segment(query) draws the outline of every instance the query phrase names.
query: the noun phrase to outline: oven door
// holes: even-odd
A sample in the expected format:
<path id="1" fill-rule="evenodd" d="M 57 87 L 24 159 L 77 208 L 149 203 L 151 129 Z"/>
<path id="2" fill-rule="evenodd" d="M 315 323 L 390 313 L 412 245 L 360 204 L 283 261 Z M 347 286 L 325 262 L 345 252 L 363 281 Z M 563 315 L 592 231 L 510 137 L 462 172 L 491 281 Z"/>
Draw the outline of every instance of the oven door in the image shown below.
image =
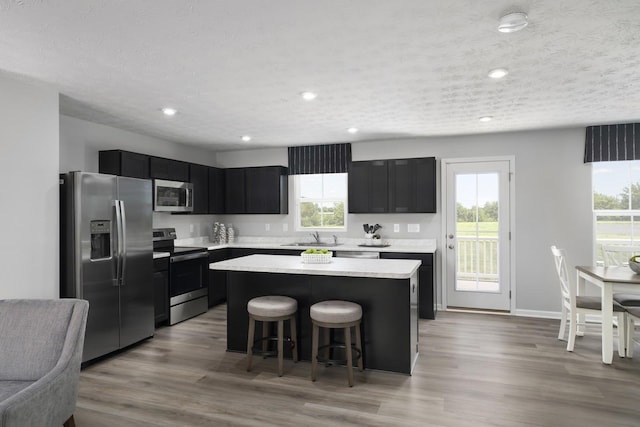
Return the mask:
<path id="1" fill-rule="evenodd" d="M 167 212 L 193 212 L 193 185 L 190 183 L 156 179 L 154 182 L 154 211 Z"/>
<path id="2" fill-rule="evenodd" d="M 170 299 L 186 294 L 193 293 L 196 291 L 206 290 L 208 283 L 208 272 L 207 268 L 208 258 L 208 251 L 178 255 L 170 257 L 170 272 L 169 289 Z"/>

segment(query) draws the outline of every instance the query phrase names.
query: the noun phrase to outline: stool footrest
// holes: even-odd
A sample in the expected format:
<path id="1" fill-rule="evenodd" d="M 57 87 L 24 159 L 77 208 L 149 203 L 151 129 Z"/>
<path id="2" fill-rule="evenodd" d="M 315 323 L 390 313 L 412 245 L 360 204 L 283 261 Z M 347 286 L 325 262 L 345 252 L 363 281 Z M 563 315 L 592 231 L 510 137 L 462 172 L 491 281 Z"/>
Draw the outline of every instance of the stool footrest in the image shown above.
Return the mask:
<path id="1" fill-rule="evenodd" d="M 258 355 L 264 358 L 270 357 L 274 357 L 278 355 L 277 349 L 273 350 L 263 350 L 261 345 L 264 341 L 277 343 L 278 339 L 277 336 L 269 336 L 255 340 L 252 349 L 253 355 Z M 291 344 L 289 345 L 292 350 L 296 347 L 296 342 L 289 337 L 283 337 L 283 342 Z"/>
<path id="2" fill-rule="evenodd" d="M 323 363 L 327 366 L 336 365 L 346 365 L 349 361 L 346 359 L 338 359 L 324 358 L 317 355 L 316 359 L 319 363 Z M 353 353 L 352 358 L 351 364 L 357 364 L 358 359 L 361 357 L 361 350 L 352 344 L 351 347 Z M 320 354 L 320 350 L 335 348 L 346 349 L 346 345 L 339 343 L 333 343 L 318 347 L 318 351 Z"/>

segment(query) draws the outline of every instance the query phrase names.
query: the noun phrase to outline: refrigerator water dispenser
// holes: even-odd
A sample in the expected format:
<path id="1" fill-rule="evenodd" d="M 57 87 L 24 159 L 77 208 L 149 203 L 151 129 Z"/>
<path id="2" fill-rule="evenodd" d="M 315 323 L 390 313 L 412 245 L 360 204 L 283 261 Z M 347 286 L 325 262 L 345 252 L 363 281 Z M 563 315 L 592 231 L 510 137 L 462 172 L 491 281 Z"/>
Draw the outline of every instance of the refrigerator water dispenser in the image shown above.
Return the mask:
<path id="1" fill-rule="evenodd" d="M 111 221 L 107 220 L 94 220 L 90 222 L 91 248 L 90 259 L 95 260 L 109 258 L 111 255 Z"/>

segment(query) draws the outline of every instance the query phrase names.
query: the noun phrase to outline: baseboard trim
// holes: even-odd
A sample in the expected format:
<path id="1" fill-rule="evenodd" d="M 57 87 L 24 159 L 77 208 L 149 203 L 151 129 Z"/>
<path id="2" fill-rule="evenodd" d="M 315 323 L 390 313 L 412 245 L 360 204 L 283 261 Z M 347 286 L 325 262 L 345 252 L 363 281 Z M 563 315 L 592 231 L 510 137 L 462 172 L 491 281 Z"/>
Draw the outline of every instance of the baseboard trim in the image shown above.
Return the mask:
<path id="1" fill-rule="evenodd" d="M 554 319 L 561 319 L 561 312 L 544 311 L 534 310 L 516 309 L 514 313 L 512 313 L 516 316 L 541 318 Z"/>

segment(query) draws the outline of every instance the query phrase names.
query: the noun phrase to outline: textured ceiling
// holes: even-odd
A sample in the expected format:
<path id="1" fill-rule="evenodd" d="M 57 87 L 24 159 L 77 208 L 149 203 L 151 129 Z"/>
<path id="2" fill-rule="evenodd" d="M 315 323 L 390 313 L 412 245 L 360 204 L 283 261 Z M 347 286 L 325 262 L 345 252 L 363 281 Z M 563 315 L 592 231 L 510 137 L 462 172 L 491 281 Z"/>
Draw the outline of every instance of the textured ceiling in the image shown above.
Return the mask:
<path id="1" fill-rule="evenodd" d="M 640 0 L 538 0 L 534 1 L 422 0 L 226 0 L 110 0 L 0 0 L 0 70 L 51 84 L 61 92 L 61 113 L 178 142 L 220 149 L 234 149 L 441 135 L 452 135 L 640 121 Z M 518 33 L 504 34 L 497 31 L 498 17 L 515 9 L 529 14 L 530 25 Z M 504 67 L 510 72 L 502 81 L 487 78 L 489 69 Z M 180 112 L 170 119 L 158 111 L 163 106 L 174 106 Z M 317 100 L 308 103 L 299 97 L 302 91 L 317 91 Z M 353 136 L 345 131 L 352 125 L 361 130 Z M 480 116 L 494 116 L 490 123 L 479 122 Z M 241 135 L 252 135 L 250 143 L 240 141 Z"/>

